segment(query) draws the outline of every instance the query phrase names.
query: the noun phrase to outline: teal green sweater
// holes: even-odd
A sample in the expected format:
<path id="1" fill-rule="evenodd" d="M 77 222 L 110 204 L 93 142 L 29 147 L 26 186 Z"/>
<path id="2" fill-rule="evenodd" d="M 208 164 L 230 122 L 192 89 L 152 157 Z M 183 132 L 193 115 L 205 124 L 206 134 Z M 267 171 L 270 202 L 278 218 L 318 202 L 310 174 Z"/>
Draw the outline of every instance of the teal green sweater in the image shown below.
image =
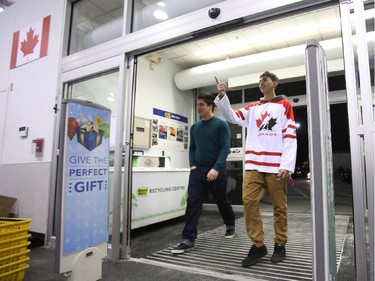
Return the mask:
<path id="1" fill-rule="evenodd" d="M 201 120 L 193 124 L 190 130 L 190 137 L 191 137 L 189 149 L 189 162 L 190 166 L 197 166 L 205 169 L 209 169 L 213 168 L 218 171 L 225 169 L 226 165 L 226 159 L 230 150 L 230 132 L 228 124 L 223 120 L 213 115 L 213 117 L 207 121 Z"/>

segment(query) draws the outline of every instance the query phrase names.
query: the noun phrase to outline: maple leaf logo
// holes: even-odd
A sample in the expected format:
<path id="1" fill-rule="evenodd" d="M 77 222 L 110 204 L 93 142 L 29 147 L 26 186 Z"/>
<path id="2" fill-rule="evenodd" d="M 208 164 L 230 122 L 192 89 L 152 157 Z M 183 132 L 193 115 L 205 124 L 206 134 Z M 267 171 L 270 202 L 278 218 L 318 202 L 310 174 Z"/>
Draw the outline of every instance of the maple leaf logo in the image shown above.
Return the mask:
<path id="1" fill-rule="evenodd" d="M 33 53 L 35 47 L 39 41 L 38 39 L 39 35 L 34 35 L 34 30 L 30 27 L 29 31 L 27 33 L 26 39 L 21 42 L 21 46 L 20 50 L 23 52 L 24 56 L 28 55 Z"/>
<path id="2" fill-rule="evenodd" d="M 267 121 L 267 119 L 270 115 L 271 114 L 267 112 L 263 114 L 262 114 L 260 118 L 256 120 L 256 124 L 259 129 L 259 131 L 263 130 L 267 130 L 272 131 L 272 129 L 277 123 L 277 119 L 273 118 L 269 118 Z"/>
<path id="3" fill-rule="evenodd" d="M 266 118 L 266 117 L 270 115 L 270 114 L 266 112 L 267 113 L 262 114 L 260 119 L 257 119 L 256 122 L 258 128 L 260 128 L 260 127 Z"/>

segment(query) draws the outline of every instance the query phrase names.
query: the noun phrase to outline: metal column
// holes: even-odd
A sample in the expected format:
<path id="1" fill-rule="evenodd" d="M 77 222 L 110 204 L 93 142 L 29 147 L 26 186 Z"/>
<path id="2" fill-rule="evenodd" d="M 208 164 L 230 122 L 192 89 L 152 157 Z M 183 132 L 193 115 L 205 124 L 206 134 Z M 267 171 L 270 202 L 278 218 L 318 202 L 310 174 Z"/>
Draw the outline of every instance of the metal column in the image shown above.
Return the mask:
<path id="1" fill-rule="evenodd" d="M 313 235 L 313 280 L 318 281 L 336 280 L 336 250 L 335 227 L 335 211 L 334 200 L 333 177 L 332 148 L 331 134 L 330 115 L 328 93 L 328 82 L 326 57 L 324 51 L 316 40 L 308 40 L 306 47 L 306 76 L 307 98 L 308 127 L 309 143 L 309 151 L 311 178 L 311 203 Z"/>
<path id="2" fill-rule="evenodd" d="M 374 280 L 374 173 L 374 131 L 373 104 L 371 94 L 371 86 L 369 68 L 369 56 L 368 54 L 364 14 L 363 1 L 360 0 L 356 1 L 341 1 L 340 6 L 344 55 L 345 72 L 347 91 L 349 122 L 352 166 L 353 199 L 354 217 L 354 230 L 355 246 L 356 268 L 356 276 L 357 280 Z M 370 268 L 367 268 L 366 233 L 365 229 L 366 209 L 366 198 L 368 209 L 369 241 L 369 252 Z M 355 65 L 356 57 L 358 57 L 358 65 L 359 83 L 360 87 L 357 88 L 357 79 Z M 353 16 L 356 31 L 353 35 L 351 16 Z M 355 49 L 354 42 L 357 45 Z"/>

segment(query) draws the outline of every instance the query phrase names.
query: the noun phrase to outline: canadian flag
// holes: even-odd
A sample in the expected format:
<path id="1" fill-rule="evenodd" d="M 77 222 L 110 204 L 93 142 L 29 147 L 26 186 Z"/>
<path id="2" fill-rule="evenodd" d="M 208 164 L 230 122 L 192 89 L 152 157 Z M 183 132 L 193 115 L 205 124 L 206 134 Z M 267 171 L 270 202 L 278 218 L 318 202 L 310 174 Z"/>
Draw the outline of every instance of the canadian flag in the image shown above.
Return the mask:
<path id="1" fill-rule="evenodd" d="M 47 55 L 49 34 L 51 16 L 49 15 L 41 20 L 21 29 L 13 34 L 12 55 L 11 53 L 10 70 L 19 66 L 35 60 Z"/>

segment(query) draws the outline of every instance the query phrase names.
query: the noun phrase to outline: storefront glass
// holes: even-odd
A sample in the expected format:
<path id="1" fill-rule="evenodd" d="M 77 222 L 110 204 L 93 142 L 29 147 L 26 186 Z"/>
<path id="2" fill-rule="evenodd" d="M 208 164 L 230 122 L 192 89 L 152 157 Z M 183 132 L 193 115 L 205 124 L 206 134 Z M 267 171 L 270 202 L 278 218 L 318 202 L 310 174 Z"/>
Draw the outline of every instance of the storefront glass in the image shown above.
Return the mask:
<path id="1" fill-rule="evenodd" d="M 168 20 L 194 11 L 224 1 L 222 0 L 195 0 L 191 1 L 181 0 L 167 0 L 163 1 L 157 0 L 134 0 L 133 19 L 133 32 L 140 30 L 145 28 Z"/>
<path id="2" fill-rule="evenodd" d="M 99 104 L 110 109 L 112 117 L 116 117 L 116 102 L 118 79 L 118 69 L 117 71 L 101 74 L 98 76 L 92 77 L 71 84 L 70 87 L 71 94 L 71 98 L 84 100 Z"/>
<path id="3" fill-rule="evenodd" d="M 109 157 L 109 183 L 108 196 L 109 200 L 108 213 L 108 226 L 109 228 L 108 233 L 112 232 L 113 192 L 114 159 L 114 155 L 116 116 L 116 106 L 117 108 L 116 99 L 118 96 L 118 82 L 119 74 L 118 70 L 107 72 L 68 84 L 67 85 L 66 98 L 77 99 L 91 102 L 105 107 L 111 110 L 110 135 L 110 149 L 111 151 Z"/>
<path id="4" fill-rule="evenodd" d="M 68 49 L 67 51 L 68 55 L 75 53 L 100 44 L 122 36 L 124 1 L 106 0 L 108 1 L 96 1 L 82 0 L 80 1 L 75 1 L 71 6 Z"/>

